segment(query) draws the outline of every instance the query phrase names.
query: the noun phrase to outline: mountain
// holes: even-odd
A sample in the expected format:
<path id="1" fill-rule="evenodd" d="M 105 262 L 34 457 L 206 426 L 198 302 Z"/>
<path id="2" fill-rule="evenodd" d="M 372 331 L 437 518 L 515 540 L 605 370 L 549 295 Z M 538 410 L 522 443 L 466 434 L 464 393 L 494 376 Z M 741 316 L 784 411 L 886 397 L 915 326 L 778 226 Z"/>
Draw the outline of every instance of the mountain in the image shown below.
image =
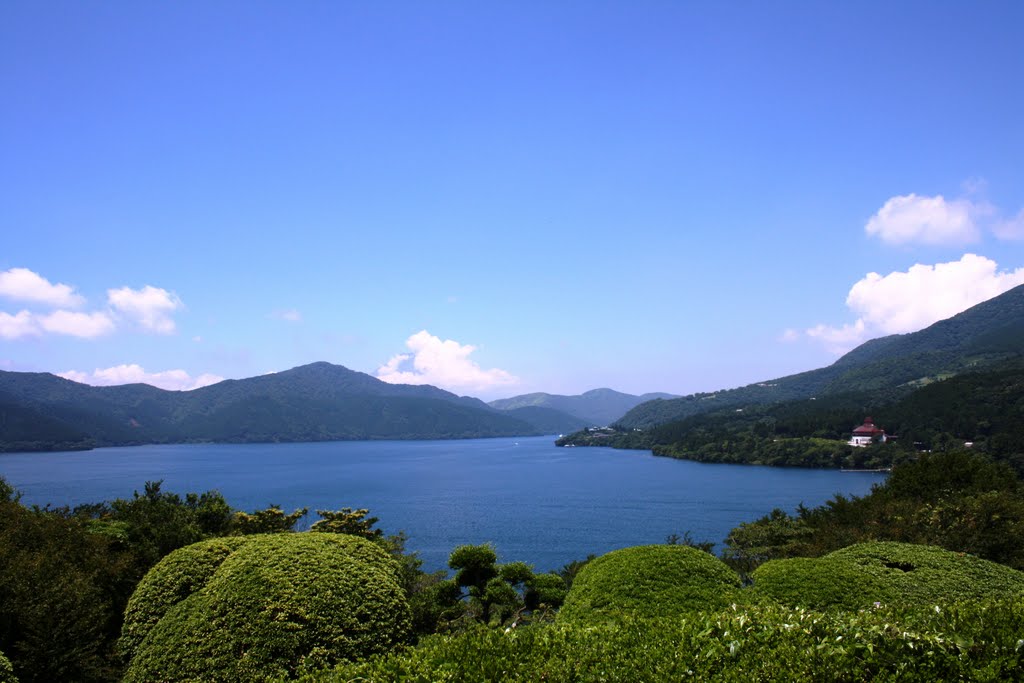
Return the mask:
<path id="1" fill-rule="evenodd" d="M 729 408 L 733 409 L 852 392 L 869 392 L 877 398 L 896 399 L 930 382 L 970 370 L 979 370 L 1021 357 L 1024 353 L 1024 284 L 917 332 L 884 337 L 866 342 L 827 367 L 719 392 L 695 394 L 676 399 L 651 401 L 638 405 L 617 421 L 616 426 L 624 430 L 649 428 L 698 414 Z"/>
<path id="2" fill-rule="evenodd" d="M 493 401 L 489 405 L 500 410 L 511 410 L 527 407 L 540 407 L 553 409 L 572 416 L 587 423 L 583 426 L 602 426 L 610 424 L 638 405 L 650 400 L 675 398 L 672 394 L 651 393 L 638 396 L 622 393 L 606 388 L 599 388 L 577 395 L 570 396 L 541 393 L 534 393 Z"/>
<path id="3" fill-rule="evenodd" d="M 320 362 L 273 374 L 239 380 L 230 380 L 187 392 L 167 391 L 141 384 L 107 387 L 84 385 L 46 373 L 0 372 L 0 450 L 44 450 L 98 446 L 202 441 L 229 442 L 321 441 L 326 440 L 467 438 L 554 433 L 549 414 L 501 412 L 474 398 L 461 397 L 435 387 L 391 384 L 341 366 Z"/>
<path id="4" fill-rule="evenodd" d="M 541 406 L 524 406 L 503 411 L 510 416 L 528 423 L 543 434 L 558 434 L 574 432 L 589 427 L 590 422 L 561 411 Z"/>

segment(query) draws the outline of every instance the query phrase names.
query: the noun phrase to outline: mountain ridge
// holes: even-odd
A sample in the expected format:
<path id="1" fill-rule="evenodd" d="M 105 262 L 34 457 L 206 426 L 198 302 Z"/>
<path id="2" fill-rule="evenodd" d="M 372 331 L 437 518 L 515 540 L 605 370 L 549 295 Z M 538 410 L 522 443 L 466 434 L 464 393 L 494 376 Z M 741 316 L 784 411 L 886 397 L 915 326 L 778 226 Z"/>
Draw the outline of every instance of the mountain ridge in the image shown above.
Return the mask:
<path id="1" fill-rule="evenodd" d="M 610 424 L 641 403 L 659 398 L 674 398 L 674 395 L 657 392 L 644 394 L 639 396 L 619 392 L 609 388 L 596 388 L 577 395 L 562 395 L 538 392 L 492 401 L 487 405 L 500 410 L 511 410 L 528 406 L 535 406 L 551 408 L 575 417 L 588 423 L 586 426 L 602 426 Z"/>
<path id="2" fill-rule="evenodd" d="M 388 384 L 369 375 L 321 361 L 276 373 L 238 380 L 230 380 L 188 391 L 169 391 L 143 384 L 98 387 L 82 384 L 47 373 L 23 373 L 0 371 L 0 450 L 43 450 L 152 443 L 313 441 L 359 439 L 417 439 L 536 435 L 570 430 L 575 423 L 566 415 L 559 430 L 554 428 L 560 416 L 550 414 L 504 413 L 475 398 L 460 396 L 429 385 Z"/>
<path id="3" fill-rule="evenodd" d="M 865 342 L 825 367 L 723 391 L 693 394 L 675 399 L 646 402 L 635 407 L 614 424 L 621 429 L 645 429 L 698 414 L 724 408 L 764 404 L 853 391 L 874 391 L 894 398 L 928 382 L 972 368 L 981 368 L 1024 355 L 1024 284 L 1014 288 L 916 332 L 886 336 Z"/>

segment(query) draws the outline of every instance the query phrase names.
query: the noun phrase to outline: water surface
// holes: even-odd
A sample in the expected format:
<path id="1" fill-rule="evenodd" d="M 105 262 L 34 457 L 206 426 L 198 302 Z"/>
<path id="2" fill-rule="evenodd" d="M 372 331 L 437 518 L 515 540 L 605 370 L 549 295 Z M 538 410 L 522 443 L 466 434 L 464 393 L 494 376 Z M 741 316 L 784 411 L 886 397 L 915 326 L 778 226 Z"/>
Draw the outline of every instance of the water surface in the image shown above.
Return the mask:
<path id="1" fill-rule="evenodd" d="M 668 535 L 689 531 L 694 539 L 721 542 L 732 527 L 780 508 L 792 512 L 800 503 L 815 507 L 838 493 L 864 495 L 885 474 L 698 463 L 652 456 L 648 451 L 628 451 L 605 448 L 556 448 L 551 437 L 438 441 L 392 441 L 223 445 L 158 445 L 64 453 L 0 454 L 0 474 L 24 494 L 23 503 L 73 505 L 130 496 L 150 480 L 163 480 L 163 490 L 181 493 L 218 489 L 235 509 L 253 510 L 277 503 L 288 511 L 301 507 L 310 508 L 309 525 L 316 509 L 369 508 L 387 534 L 403 530 L 409 535 L 409 549 L 419 551 L 429 569 L 444 568 L 448 553 L 459 544 L 493 542 L 502 560 L 524 560 L 540 570 L 555 569 L 570 561 L 632 545 L 663 542 Z"/>

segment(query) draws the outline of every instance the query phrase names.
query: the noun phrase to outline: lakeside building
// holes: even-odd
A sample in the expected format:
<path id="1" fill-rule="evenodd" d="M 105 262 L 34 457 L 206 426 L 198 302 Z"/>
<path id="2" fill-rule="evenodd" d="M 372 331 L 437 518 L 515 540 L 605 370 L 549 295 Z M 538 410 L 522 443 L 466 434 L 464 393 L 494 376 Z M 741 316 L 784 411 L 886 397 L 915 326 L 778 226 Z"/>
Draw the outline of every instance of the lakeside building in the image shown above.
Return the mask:
<path id="1" fill-rule="evenodd" d="M 874 423 L 871 417 L 866 417 L 863 424 L 857 427 L 853 430 L 851 438 L 848 442 L 849 446 L 865 447 L 874 443 L 884 443 L 887 439 L 886 435 L 884 430 L 877 427 Z"/>

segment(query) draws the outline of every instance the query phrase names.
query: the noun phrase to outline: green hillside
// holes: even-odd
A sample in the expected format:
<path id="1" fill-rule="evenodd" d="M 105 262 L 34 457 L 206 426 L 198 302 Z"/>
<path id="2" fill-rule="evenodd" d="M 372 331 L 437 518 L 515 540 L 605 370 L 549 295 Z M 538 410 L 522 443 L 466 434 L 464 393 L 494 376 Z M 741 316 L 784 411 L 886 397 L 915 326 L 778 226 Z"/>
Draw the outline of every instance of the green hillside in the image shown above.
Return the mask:
<path id="1" fill-rule="evenodd" d="M 652 401 L 638 405 L 617 421 L 616 426 L 626 430 L 637 428 L 645 429 L 698 414 L 729 408 L 740 408 L 852 392 L 869 392 L 877 398 L 897 398 L 926 383 L 968 370 L 976 370 L 1024 356 L 1024 284 L 918 332 L 890 336 L 866 342 L 827 367 L 720 392 L 695 394 L 676 399 Z"/>
<path id="2" fill-rule="evenodd" d="M 478 399 L 463 397 L 429 386 L 395 385 L 337 365 L 315 363 L 283 372 L 240 380 L 230 380 L 188 392 L 167 391 L 141 384 L 110 387 L 91 387 L 44 373 L 0 372 L 0 450 L 46 450 L 100 446 L 203 441 L 226 442 L 321 441 L 325 440 L 467 438 L 551 433 L 579 428 L 570 418 L 539 411 L 511 414 L 493 409 Z"/>
<path id="3" fill-rule="evenodd" d="M 653 400 L 675 398 L 671 394 L 651 393 L 638 396 L 622 393 L 606 388 L 599 388 L 577 395 L 568 396 L 543 393 L 534 393 L 493 401 L 488 405 L 501 410 L 513 410 L 525 407 L 540 407 L 552 409 L 571 415 L 584 422 L 580 427 L 609 425 L 620 418 L 637 405 Z"/>

